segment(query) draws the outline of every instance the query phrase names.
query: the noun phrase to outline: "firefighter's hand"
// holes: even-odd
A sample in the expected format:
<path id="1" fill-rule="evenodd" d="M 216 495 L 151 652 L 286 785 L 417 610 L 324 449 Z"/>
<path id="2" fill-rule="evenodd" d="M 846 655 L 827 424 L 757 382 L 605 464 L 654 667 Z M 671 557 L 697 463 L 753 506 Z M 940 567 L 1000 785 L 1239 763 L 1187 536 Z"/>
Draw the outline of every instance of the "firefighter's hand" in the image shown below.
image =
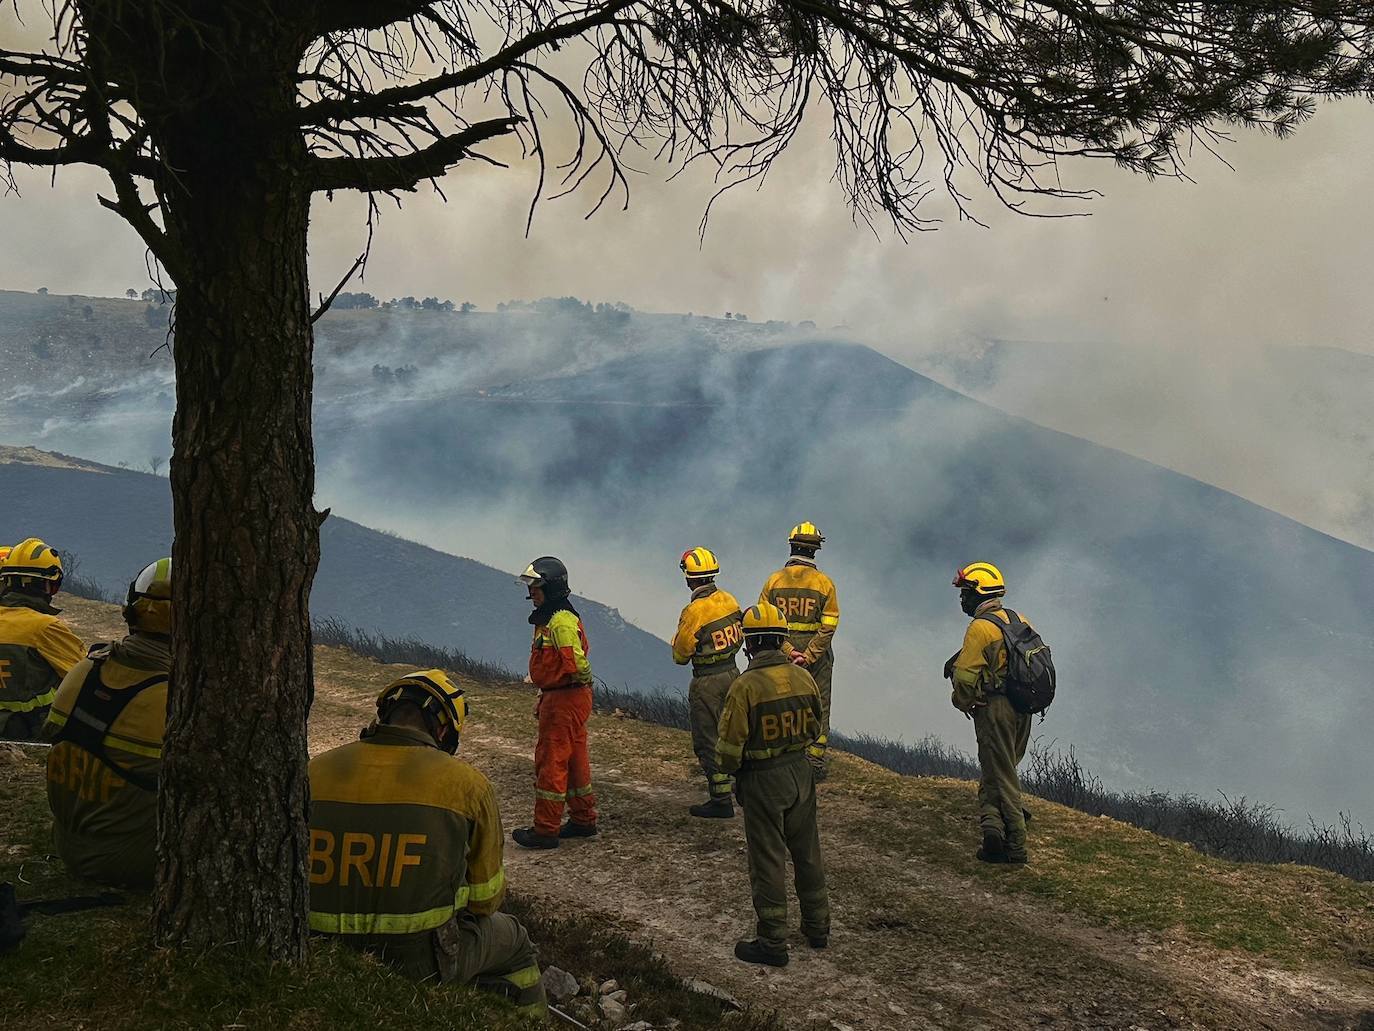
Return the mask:
<path id="1" fill-rule="evenodd" d="M 543 692 L 541 690 L 537 695 L 532 711 L 533 715 L 537 718 L 538 717 L 543 696 Z"/>
<path id="2" fill-rule="evenodd" d="M 943 678 L 949 680 L 953 679 L 955 664 L 961 652 L 957 652 L 949 658 L 944 665 L 943 670 Z"/>
<path id="3" fill-rule="evenodd" d="M 796 666 L 805 667 L 810 665 L 805 653 L 801 651 L 794 651 L 790 657 L 790 661 Z"/>

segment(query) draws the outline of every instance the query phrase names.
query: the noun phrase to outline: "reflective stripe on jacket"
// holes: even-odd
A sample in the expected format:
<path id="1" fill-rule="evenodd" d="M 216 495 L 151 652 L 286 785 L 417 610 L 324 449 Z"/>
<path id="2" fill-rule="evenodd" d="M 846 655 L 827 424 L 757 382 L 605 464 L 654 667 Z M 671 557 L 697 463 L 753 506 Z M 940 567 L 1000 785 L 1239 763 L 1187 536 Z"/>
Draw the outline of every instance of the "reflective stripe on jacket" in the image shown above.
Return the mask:
<path id="1" fill-rule="evenodd" d="M 716 764 L 721 773 L 731 773 L 754 762 L 772 759 L 790 752 L 801 752 L 816 739 L 821 727 L 822 709 L 818 690 L 811 674 L 791 663 L 780 650 L 757 655 L 729 689 L 722 708 L 717 745 Z"/>
<path id="2" fill-rule="evenodd" d="M 109 883 L 128 883 L 154 866 L 156 825 L 156 794 L 130 783 L 98 757 L 71 741 L 58 741 L 49 751 L 47 765 L 47 793 L 54 820 L 54 834 L 60 855 L 73 873 Z M 151 676 L 170 672 L 171 654 L 167 643 L 132 634 L 119 643 L 96 647 L 70 670 L 57 691 L 43 734 L 50 739 L 66 724 L 96 659 L 100 659 L 100 686 L 117 693 L 147 682 Z M 121 767 L 155 780 L 160 772 L 166 717 L 168 685 L 165 680 L 137 693 L 113 722 L 103 740 L 111 759 Z"/>
<path id="3" fill-rule="evenodd" d="M 536 626 L 534 630 L 529 667 L 531 682 L 542 690 L 592 683 L 592 673 L 588 657 L 589 647 L 582 621 L 573 612 L 563 609 L 554 613 L 545 625 Z"/>
<path id="4" fill-rule="evenodd" d="M 830 649 L 833 636 L 839 624 L 840 613 L 835 586 L 832 580 L 809 559 L 794 556 L 784 567 L 769 577 L 760 593 L 759 602 L 767 601 L 777 606 L 788 620 L 789 640 L 782 650 L 789 655 L 795 650 L 804 650 L 809 664 L 814 664 Z"/>
<path id="5" fill-rule="evenodd" d="M 672 647 L 674 661 L 681 666 L 691 662 L 697 667 L 733 665 L 734 659 L 742 644 L 741 611 L 738 602 L 731 594 L 713 585 L 706 585 L 693 592 L 691 601 L 682 611 Z"/>
<path id="6" fill-rule="evenodd" d="M 310 762 L 310 929 L 342 935 L 399 935 L 428 933 L 464 909 L 480 917 L 496 912 L 504 896 L 503 842 L 499 810 L 490 781 L 471 766 L 439 750 L 424 732 L 384 725 L 373 729 L 364 739 L 326 752 Z"/>
<path id="7" fill-rule="evenodd" d="M 81 642 L 46 600 L 10 590 L 0 597 L 0 711 L 27 712 L 50 705 L 63 678 L 84 656 L 85 650 Z"/>

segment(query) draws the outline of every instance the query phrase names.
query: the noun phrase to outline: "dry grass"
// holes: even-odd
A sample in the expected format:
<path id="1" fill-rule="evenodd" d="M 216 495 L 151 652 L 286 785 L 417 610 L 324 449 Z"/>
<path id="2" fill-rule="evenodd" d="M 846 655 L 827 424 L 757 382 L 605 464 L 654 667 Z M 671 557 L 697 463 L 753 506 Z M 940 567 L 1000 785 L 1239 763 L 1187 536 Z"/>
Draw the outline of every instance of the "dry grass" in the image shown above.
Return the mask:
<path id="1" fill-rule="evenodd" d="M 843 1012 L 849 997 L 811 994 L 844 983 L 846 991 L 942 1013 L 952 1026 L 1006 1026 L 1012 1008 L 1050 1026 L 1200 1026 L 1232 1028 L 1317 1026 L 1374 1008 L 1374 975 L 1368 943 L 1374 939 L 1374 888 L 1310 868 L 1226 862 L 1126 824 L 1036 799 L 1031 834 L 1032 864 L 1026 869 L 988 868 L 971 857 L 977 836 L 973 785 L 961 780 L 903 776 L 840 752 L 821 794 L 822 827 L 837 923 L 831 951 L 762 980 L 728 962 L 706 976 L 746 999 L 779 1005 L 789 1026 L 806 1026 L 816 1005 Z M 524 903 L 549 958 L 582 976 L 613 977 L 623 939 L 655 940 L 670 965 L 641 949 L 635 990 L 652 1012 L 671 1012 L 673 993 L 672 973 L 718 963 L 728 954 L 729 924 L 748 915 L 747 884 L 737 822 L 720 827 L 682 817 L 700 782 L 685 733 L 624 716 L 593 715 L 593 758 L 609 831 L 593 844 L 543 857 L 507 854 L 514 886 Z M 533 690 L 522 683 L 482 683 L 460 677 L 474 704 L 464 753 L 498 784 L 507 816 L 528 806 Z M 377 691 L 396 670 L 339 648 L 316 648 L 317 698 L 311 727 L 312 751 L 351 739 L 368 718 Z M 71 606 L 82 628 L 114 610 Z M 1198 965 L 1227 975 L 1199 981 L 1192 974 Z M 614 936 L 605 946 L 590 947 L 598 930 Z M 666 971 L 670 982 L 662 996 L 652 980 Z M 1283 977 L 1297 987 L 1274 989 Z"/>

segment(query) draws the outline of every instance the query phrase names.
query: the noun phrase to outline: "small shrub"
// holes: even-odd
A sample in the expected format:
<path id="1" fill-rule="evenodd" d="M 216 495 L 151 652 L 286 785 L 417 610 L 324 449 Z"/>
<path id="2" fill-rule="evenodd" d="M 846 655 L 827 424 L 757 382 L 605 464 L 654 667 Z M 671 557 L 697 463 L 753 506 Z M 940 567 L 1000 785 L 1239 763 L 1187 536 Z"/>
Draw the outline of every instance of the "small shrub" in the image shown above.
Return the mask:
<path id="1" fill-rule="evenodd" d="M 341 647 L 386 664 L 408 664 L 417 668 L 439 668 L 480 680 L 513 681 L 521 679 L 503 665 L 470 658 L 459 650 L 435 646 L 414 637 L 391 637 L 379 631 L 370 633 L 353 627 L 335 618 L 313 620 L 312 629 L 314 644 Z"/>
<path id="2" fill-rule="evenodd" d="M 686 697 L 663 689 L 653 692 L 637 692 L 624 687 L 616 688 L 598 680 L 593 689 L 593 705 L 598 711 L 611 712 L 618 710 L 630 717 L 657 725 L 684 730 L 690 729 L 689 713 Z"/>
<path id="3" fill-rule="evenodd" d="M 63 564 L 63 574 L 62 591 L 76 597 L 106 603 L 120 603 L 123 599 L 96 581 L 81 574 L 81 562 L 79 556 L 73 552 L 57 549 Z"/>

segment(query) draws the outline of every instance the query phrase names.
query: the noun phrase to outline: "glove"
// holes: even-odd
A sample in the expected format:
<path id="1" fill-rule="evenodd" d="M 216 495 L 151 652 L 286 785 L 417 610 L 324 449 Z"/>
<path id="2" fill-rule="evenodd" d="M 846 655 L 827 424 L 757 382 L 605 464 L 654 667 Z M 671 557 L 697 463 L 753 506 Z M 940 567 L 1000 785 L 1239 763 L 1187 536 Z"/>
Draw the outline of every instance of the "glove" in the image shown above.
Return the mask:
<path id="1" fill-rule="evenodd" d="M 961 652 L 957 652 L 949 658 L 944 665 L 943 670 L 943 678 L 949 680 L 953 678 L 954 670 L 954 666 Z"/>

